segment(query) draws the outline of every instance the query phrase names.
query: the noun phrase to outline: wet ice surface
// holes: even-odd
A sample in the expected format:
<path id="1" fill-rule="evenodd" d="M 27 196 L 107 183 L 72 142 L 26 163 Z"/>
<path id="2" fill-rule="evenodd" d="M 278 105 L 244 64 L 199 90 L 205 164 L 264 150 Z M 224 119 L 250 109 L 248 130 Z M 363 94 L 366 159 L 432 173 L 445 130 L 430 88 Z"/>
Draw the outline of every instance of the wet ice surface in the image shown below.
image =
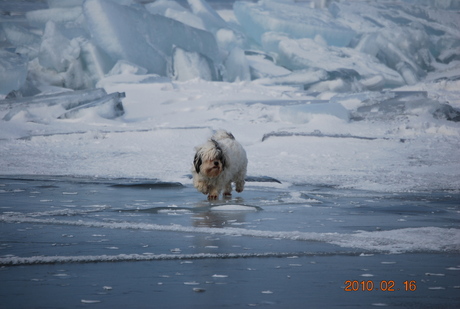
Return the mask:
<path id="1" fill-rule="evenodd" d="M 265 178 L 252 178 L 243 194 L 235 194 L 232 198 L 211 203 L 189 185 L 148 180 L 79 178 L 71 177 L 22 177 L 3 177 L 0 181 L 0 230 L 1 298 L 3 308 L 32 307 L 137 307 L 183 308 L 267 306 L 287 308 L 320 307 L 366 307 L 370 306 L 455 308 L 459 303 L 459 223 L 459 192 L 389 193 L 340 189 L 329 186 L 295 185 L 288 187 L 272 182 L 254 182 Z M 345 291 L 347 280 L 373 282 L 373 291 Z M 389 281 L 395 281 L 394 291 L 374 290 Z M 416 291 L 406 291 L 404 281 L 415 281 Z"/>

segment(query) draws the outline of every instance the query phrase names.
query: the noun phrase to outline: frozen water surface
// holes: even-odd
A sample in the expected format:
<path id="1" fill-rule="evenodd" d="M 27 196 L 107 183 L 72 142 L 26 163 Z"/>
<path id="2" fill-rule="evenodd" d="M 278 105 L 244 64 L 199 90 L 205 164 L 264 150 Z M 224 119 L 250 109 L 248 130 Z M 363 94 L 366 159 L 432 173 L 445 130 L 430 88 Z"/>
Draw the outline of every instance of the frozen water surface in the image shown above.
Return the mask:
<path id="1" fill-rule="evenodd" d="M 308 301 L 312 306 L 340 307 L 370 306 L 380 304 L 395 308 L 434 306 L 442 308 L 454 308 L 459 303 L 458 290 L 459 269 L 458 254 L 460 247 L 458 192 L 395 193 L 381 193 L 312 185 L 294 185 L 286 187 L 265 177 L 249 177 L 246 190 L 228 199 L 209 202 L 189 185 L 152 179 L 111 179 L 42 176 L 1 177 L 1 218 L 0 259 L 2 279 L 1 295 L 3 308 L 29 307 L 74 308 L 87 304 L 113 307 L 124 306 L 143 308 L 152 305 L 170 308 L 265 306 L 300 308 Z M 346 291 L 347 280 L 370 281 L 378 288 L 388 281 L 395 281 L 395 291 Z M 415 281 L 416 291 L 406 291 L 404 281 Z"/>

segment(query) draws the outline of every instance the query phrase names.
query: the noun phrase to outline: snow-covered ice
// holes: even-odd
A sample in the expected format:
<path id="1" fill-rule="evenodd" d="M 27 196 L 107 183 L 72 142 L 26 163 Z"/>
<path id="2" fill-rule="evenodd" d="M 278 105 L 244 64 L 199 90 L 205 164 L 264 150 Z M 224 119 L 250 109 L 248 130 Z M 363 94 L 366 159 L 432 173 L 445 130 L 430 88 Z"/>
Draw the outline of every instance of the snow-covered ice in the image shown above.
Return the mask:
<path id="1" fill-rule="evenodd" d="M 458 145 L 460 136 L 458 121 L 460 117 L 458 44 L 460 36 L 455 6 L 420 6 L 405 2 L 380 3 L 366 2 L 330 2 L 328 6 L 305 2 L 264 0 L 255 3 L 238 1 L 219 12 L 204 1 L 175 2 L 161 1 L 140 5 L 127 1 L 89 0 L 68 2 L 64 7 L 51 0 L 48 8 L 4 8 L 16 13 L 2 19 L 3 48 L 0 60 L 6 70 L 0 76 L 10 82 L 2 84 L 4 100 L 0 102 L 1 174 L 54 174 L 157 178 L 188 183 L 184 175 L 188 173 L 193 147 L 209 137 L 214 129 L 223 128 L 233 132 L 246 148 L 250 158 L 249 171 L 251 175 L 275 177 L 285 183 L 319 183 L 354 188 L 389 191 L 460 189 Z M 92 95 L 94 87 L 104 88 L 106 93 L 125 93 L 126 97 L 108 105 L 107 112 L 91 108 L 79 113 L 63 111 L 62 106 L 71 96 L 67 91 L 77 90 L 74 97 Z M 294 25 L 311 30 L 313 34 L 303 35 Z M 258 23 L 259 34 L 246 24 Z M 36 103 L 62 100 L 61 104 Z M 337 34 L 344 42 L 333 41 Z"/>
<path id="2" fill-rule="evenodd" d="M 233 133 L 246 149 L 249 159 L 248 174 L 273 177 L 285 183 L 318 183 L 353 188 L 389 191 L 456 189 L 460 187 L 458 147 L 459 146 L 459 123 L 448 119 L 438 98 L 443 96 L 455 99 L 452 92 L 439 89 L 419 95 L 401 95 L 393 92 L 350 94 L 322 94 L 322 98 L 331 95 L 330 100 L 321 100 L 290 86 L 270 86 L 247 82 L 231 83 L 196 80 L 186 82 L 164 81 L 154 78 L 153 82 L 129 83 L 123 82 L 109 83 L 101 82 L 108 93 L 124 92 L 126 96 L 123 100 L 124 115 L 114 120 L 105 119 L 89 110 L 79 118 L 68 120 L 50 117 L 51 108 L 45 106 L 29 107 L 18 112 L 8 121 L 0 121 L 2 138 L 1 147 L 2 174 L 95 175 L 102 177 L 130 177 L 151 178 L 190 183 L 184 175 L 189 173 L 194 153 L 193 148 L 211 136 L 213 129 L 225 128 Z M 139 81 L 138 76 L 127 73 L 123 77 Z M 1 118 L 11 114 L 11 110 L 3 108 Z M 58 111 L 53 111 L 57 117 L 63 113 L 60 106 Z"/>

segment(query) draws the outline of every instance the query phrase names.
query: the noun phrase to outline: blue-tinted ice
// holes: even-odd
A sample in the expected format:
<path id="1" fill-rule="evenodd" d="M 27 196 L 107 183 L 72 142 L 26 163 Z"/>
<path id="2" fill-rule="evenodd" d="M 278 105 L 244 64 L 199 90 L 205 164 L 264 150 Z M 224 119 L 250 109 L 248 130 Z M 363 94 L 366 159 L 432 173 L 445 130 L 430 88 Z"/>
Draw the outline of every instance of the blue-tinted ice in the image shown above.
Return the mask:
<path id="1" fill-rule="evenodd" d="M 442 69 L 444 65 L 454 65 L 459 58 L 459 43 L 457 5 L 455 1 L 440 2 L 426 1 L 428 5 L 406 1 L 387 3 L 368 2 L 306 1 L 234 1 L 233 10 L 235 18 L 226 20 L 204 0 L 190 0 L 182 5 L 172 1 L 158 1 L 144 5 L 126 1 L 89 0 L 85 1 L 47 1 L 48 9 L 40 4 L 16 5 L 3 4 L 0 8 L 6 17 L 1 19 L 2 47 L 0 66 L 0 95 L 4 96 L 15 91 L 28 96 L 34 94 L 28 88 L 32 85 L 65 87 L 73 90 L 95 87 L 119 60 L 128 61 L 152 73 L 180 80 L 197 78 L 230 81 L 249 79 L 248 70 L 256 71 L 249 78 L 276 77 L 281 72 L 292 80 L 305 70 L 325 73 L 321 87 L 317 86 L 312 91 L 331 90 L 336 92 L 378 90 L 416 84 L 424 79 L 428 73 Z M 274 61 L 259 74 L 260 66 L 240 55 L 239 51 L 269 53 Z M 177 48 L 193 55 L 193 61 L 177 61 Z M 236 79 L 232 67 L 245 69 L 245 74 Z M 207 63 L 212 74 L 205 75 L 202 68 L 203 58 Z M 215 8 L 223 4 L 218 1 L 211 1 Z M 271 83 L 278 84 L 280 80 L 268 79 Z M 336 72 L 355 73 L 341 75 Z M 191 68 L 187 75 L 182 73 Z M 295 84 L 303 84 L 299 79 Z M 232 2 L 226 4 L 228 9 Z"/>
<path id="2" fill-rule="evenodd" d="M 277 307 L 302 308 L 307 301 L 314 307 L 363 306 L 384 305 L 395 308 L 405 308 L 409 302 L 414 305 L 453 308 L 458 304 L 459 252 L 459 192 L 437 192 L 397 194 L 349 190 L 301 184 L 286 188 L 270 177 L 248 177 L 247 190 L 230 198 L 211 203 L 189 185 L 151 180 L 19 176 L 1 178 L 0 261 L 2 307 L 7 308 L 28 307 L 75 308 L 85 304 L 99 304 L 105 307 L 129 306 L 139 308 L 152 305 L 169 308 L 198 307 L 239 307 L 271 304 Z M 394 291 L 345 291 L 347 280 L 372 282 L 376 288 L 389 281 L 395 281 Z M 404 281 L 415 281 L 416 291 L 406 291 Z"/>

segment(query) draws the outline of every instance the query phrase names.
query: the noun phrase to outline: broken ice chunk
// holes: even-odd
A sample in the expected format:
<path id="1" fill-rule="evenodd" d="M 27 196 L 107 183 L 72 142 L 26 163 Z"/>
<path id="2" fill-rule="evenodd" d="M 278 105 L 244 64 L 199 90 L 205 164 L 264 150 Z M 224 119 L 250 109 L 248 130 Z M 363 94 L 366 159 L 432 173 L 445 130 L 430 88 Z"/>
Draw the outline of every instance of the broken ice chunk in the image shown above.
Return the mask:
<path id="1" fill-rule="evenodd" d="M 419 80 L 418 74 L 416 72 L 412 66 L 411 66 L 406 62 L 401 62 L 396 65 L 396 67 L 397 71 L 401 74 L 405 81 L 408 85 L 412 85 L 416 84 Z"/>
<path id="2" fill-rule="evenodd" d="M 238 47 L 234 47 L 225 61 L 226 73 L 226 80 L 230 82 L 239 81 L 246 81 L 251 79 L 249 66 L 248 61 L 243 50 Z"/>
<path id="3" fill-rule="evenodd" d="M 197 287 L 193 288 L 193 291 L 198 293 L 202 293 L 206 291 L 206 289 L 202 288 L 195 288 Z"/>
<path id="4" fill-rule="evenodd" d="M 121 59 L 130 61 L 146 68 L 151 72 L 163 75 L 166 73 L 166 61 L 165 57 L 153 44 L 149 44 L 148 27 L 145 22 L 146 16 L 143 12 L 129 7 L 119 5 L 110 1 L 96 0 L 88 0 L 83 4 L 83 9 L 90 31 L 95 43 L 109 55 L 115 62 Z"/>
<path id="5" fill-rule="evenodd" d="M 311 103 L 313 104 L 308 104 L 285 106 L 281 107 L 280 112 L 280 116 L 282 120 L 292 123 L 306 123 L 310 121 L 315 115 L 326 115 L 333 116 L 346 121 L 349 121 L 350 116 L 348 110 L 344 108 L 341 104 L 337 103 Z"/>
<path id="6" fill-rule="evenodd" d="M 58 117 L 58 119 L 62 119 L 77 118 L 81 112 L 91 108 L 101 117 L 109 119 L 113 119 L 123 115 L 124 114 L 124 110 L 121 99 L 125 97 L 125 93 L 120 93 L 116 92 L 105 96 L 95 101 L 88 103 L 80 105 L 70 110 Z"/>
<path id="7" fill-rule="evenodd" d="M 425 6 L 438 8 L 443 9 L 450 9 L 454 10 L 456 9 L 460 9 L 460 2 L 456 1 L 447 1 L 427 0 L 402 0 L 405 2 L 413 4 L 417 4 Z"/>
<path id="8" fill-rule="evenodd" d="M 363 86 L 373 90 L 377 88 L 401 86 L 406 83 L 399 73 L 393 70 L 381 63 L 373 56 L 359 52 L 353 49 L 344 47 L 340 48 L 326 45 L 317 37 L 313 39 L 306 38 L 302 39 L 293 39 L 283 34 L 271 32 L 266 32 L 262 37 L 262 45 L 268 50 L 277 53 L 277 59 L 280 64 L 289 69 L 294 70 L 299 70 L 315 68 L 324 70 L 329 72 L 328 80 L 343 80 L 345 84 L 349 84 L 356 80 L 364 79 L 364 83 L 356 86 Z"/>
<path id="9" fill-rule="evenodd" d="M 176 47 L 174 51 L 172 59 L 172 63 L 173 77 L 177 80 L 184 81 L 197 78 L 210 81 L 218 79 L 217 78 L 214 66 L 211 60 L 204 56 L 196 52 L 188 52 L 180 48 Z"/>
<path id="10" fill-rule="evenodd" d="M 273 294 L 273 291 L 267 290 L 265 290 L 260 292 L 263 294 Z"/>
<path id="11" fill-rule="evenodd" d="M 46 0 L 47 3 L 49 8 L 59 7 L 62 8 L 68 7 L 81 6 L 84 0 Z"/>
<path id="12" fill-rule="evenodd" d="M 30 11 L 26 13 L 26 17 L 30 25 L 37 27 L 43 28 L 48 21 L 52 21 L 58 24 L 65 24 L 69 22 L 74 22 L 74 23 L 78 21 L 82 22 L 82 7 L 65 7 L 63 8 L 53 8 L 40 10 Z"/>
<path id="13" fill-rule="evenodd" d="M 202 0 L 187 0 L 188 3 L 192 11 L 196 16 L 200 17 L 204 24 L 206 29 L 210 30 L 210 31 L 214 32 L 222 28 L 227 28 L 227 23 L 223 19 L 206 1 Z"/>
<path id="14" fill-rule="evenodd" d="M 188 10 L 177 2 L 173 0 L 157 0 L 153 2 L 145 5 L 145 6 L 148 11 L 153 14 L 165 15 L 168 10 L 173 10 L 179 12 L 189 12 Z"/>
<path id="15" fill-rule="evenodd" d="M 6 39 L 14 46 L 18 47 L 19 46 L 37 46 L 40 41 L 40 36 L 31 32 L 25 28 L 21 26 L 14 23 L 4 23 L 2 24 Z"/>
<path id="16" fill-rule="evenodd" d="M 369 3 L 359 3 L 347 2 L 333 2 L 329 8 L 330 12 L 341 22 L 349 26 L 363 35 L 356 44 L 356 50 L 375 56 L 384 64 L 402 74 L 407 84 L 414 84 L 414 79 L 418 80 L 425 75 L 425 71 L 432 70 L 433 55 L 437 56 L 440 52 L 433 42 L 441 42 L 438 36 L 447 37 L 443 33 L 452 33 L 452 28 L 459 29 L 455 22 L 451 24 L 439 21 L 437 16 L 421 6 L 409 6 L 399 3 L 392 5 L 391 9 L 386 5 L 377 2 Z M 457 16 L 452 16 L 448 11 L 438 15 L 446 19 L 458 20 Z M 420 16 L 430 16 L 425 18 Z M 458 37 L 454 40 L 458 42 Z"/>
<path id="17" fill-rule="evenodd" d="M 47 4 L 48 4 L 49 8 L 67 8 L 76 6 L 80 6 L 83 4 L 84 0 L 46 0 Z M 119 4 L 128 5 L 132 4 L 135 0 L 110 0 Z"/>
<path id="18" fill-rule="evenodd" d="M 327 10 L 316 9 L 312 9 L 305 3 L 295 3 L 268 1 L 260 1 L 257 3 L 238 1 L 234 3 L 234 13 L 240 23 L 249 35 L 258 42 L 260 43 L 262 34 L 269 31 L 275 31 L 285 33 L 294 38 L 313 38 L 318 35 L 321 35 L 329 45 L 338 46 L 347 46 L 355 35 L 354 31 L 334 20 L 333 16 Z"/>
<path id="19" fill-rule="evenodd" d="M 17 114 L 22 111 L 27 111 L 28 109 L 42 107 L 46 108 L 51 106 L 60 105 L 67 111 L 58 118 L 62 119 L 69 118 L 74 118 L 78 116 L 80 111 L 90 108 L 93 108 L 99 116 L 110 119 L 120 116 L 124 113 L 123 105 L 120 99 L 124 97 L 124 93 L 117 93 L 107 94 L 104 89 L 99 89 L 72 91 L 62 93 L 32 97 L 4 100 L 0 102 L 0 109 L 11 109 L 4 117 L 3 120 L 8 121 L 12 119 Z"/>
<path id="20" fill-rule="evenodd" d="M 291 71 L 283 67 L 276 65 L 273 58 L 267 54 L 261 52 L 253 51 L 245 51 L 246 58 L 248 62 L 250 69 L 252 79 L 266 78 L 279 76 L 283 76 L 287 75 L 291 73 Z"/>
<path id="21" fill-rule="evenodd" d="M 82 40 L 80 43 L 81 52 L 80 57 L 82 65 L 84 71 L 88 73 L 93 85 L 94 85 L 105 76 L 106 73 L 112 68 L 114 64 L 111 58 L 101 49 L 97 46 L 91 41 L 86 40 Z"/>
<path id="22" fill-rule="evenodd" d="M 167 76 L 167 67 L 171 60 L 175 46 L 192 53 L 198 53 L 210 59 L 216 64 L 220 62 L 220 56 L 214 36 L 209 32 L 190 27 L 178 21 L 159 15 L 152 15 L 144 7 L 131 7 L 123 6 L 107 0 L 89 0 L 84 3 L 84 13 L 89 25 L 90 30 L 96 44 L 110 55 L 115 62 L 122 59 L 134 63 L 147 69 L 149 73 L 155 73 L 163 76 Z"/>
<path id="23" fill-rule="evenodd" d="M 81 299 L 81 303 L 88 304 L 94 304 L 102 302 L 99 300 L 89 300 Z"/>
<path id="24" fill-rule="evenodd" d="M 106 75 L 110 76 L 122 74 L 124 74 L 145 75 L 148 71 L 146 69 L 128 61 L 124 60 L 119 60 L 112 68 L 108 74 Z"/>
<path id="25" fill-rule="evenodd" d="M 285 75 L 276 76 L 262 79 L 261 78 L 260 83 L 265 84 L 270 84 L 297 85 L 302 85 L 306 90 L 310 86 L 319 83 L 319 82 L 327 80 L 328 76 L 328 72 L 324 70 L 320 69 L 309 69 L 305 70 L 297 70 Z"/>
<path id="26" fill-rule="evenodd" d="M 438 52 L 433 55 L 437 57 L 435 58 L 443 63 L 449 63 L 452 61 L 460 61 L 460 40 L 456 37 L 448 37 L 444 36 L 439 39 L 436 43 L 436 49 Z"/>
<path id="27" fill-rule="evenodd" d="M 53 69 L 59 72 L 63 72 L 67 70 L 73 60 L 77 59 L 80 53 L 80 48 L 78 43 L 75 39 L 71 41 L 62 35 L 53 22 L 49 21 L 46 25 L 40 48 L 39 57 L 39 61 L 42 66 L 49 69 Z"/>
<path id="28" fill-rule="evenodd" d="M 19 90 L 24 83 L 26 79 L 28 67 L 28 62 L 26 57 L 9 52 L 4 50 L 0 50 L 0 95 L 6 95 L 13 90 Z"/>
<path id="29" fill-rule="evenodd" d="M 207 30 L 202 20 L 187 9 L 182 6 L 174 0 L 158 0 L 156 1 L 145 5 L 146 9 L 152 14 L 156 14 L 164 16 L 178 21 L 192 27 L 204 30 Z"/>
<path id="30" fill-rule="evenodd" d="M 443 119 L 456 122 L 460 122 L 460 110 L 456 109 L 451 106 L 447 104 L 440 104 L 440 106 L 436 109 L 435 109 L 433 113 L 433 117 L 437 119 Z"/>
<path id="31" fill-rule="evenodd" d="M 400 116 L 406 117 L 411 116 L 430 115 L 437 119 L 459 122 L 460 120 L 460 111 L 447 104 L 439 102 L 429 98 L 427 92 L 423 91 L 393 91 L 389 92 L 385 92 L 376 96 L 363 100 L 363 105 L 358 107 L 353 114 L 353 119 L 376 119 L 380 120 L 393 119 Z"/>
<path id="32" fill-rule="evenodd" d="M 23 108 L 45 106 L 51 106 L 55 105 L 60 104 L 66 109 L 70 109 L 75 107 L 81 104 L 96 100 L 103 97 L 103 96 L 107 95 L 106 90 L 99 88 L 95 89 L 63 92 L 55 94 L 44 95 L 0 101 L 0 108 L 8 108 L 10 109 L 19 107 Z"/>

